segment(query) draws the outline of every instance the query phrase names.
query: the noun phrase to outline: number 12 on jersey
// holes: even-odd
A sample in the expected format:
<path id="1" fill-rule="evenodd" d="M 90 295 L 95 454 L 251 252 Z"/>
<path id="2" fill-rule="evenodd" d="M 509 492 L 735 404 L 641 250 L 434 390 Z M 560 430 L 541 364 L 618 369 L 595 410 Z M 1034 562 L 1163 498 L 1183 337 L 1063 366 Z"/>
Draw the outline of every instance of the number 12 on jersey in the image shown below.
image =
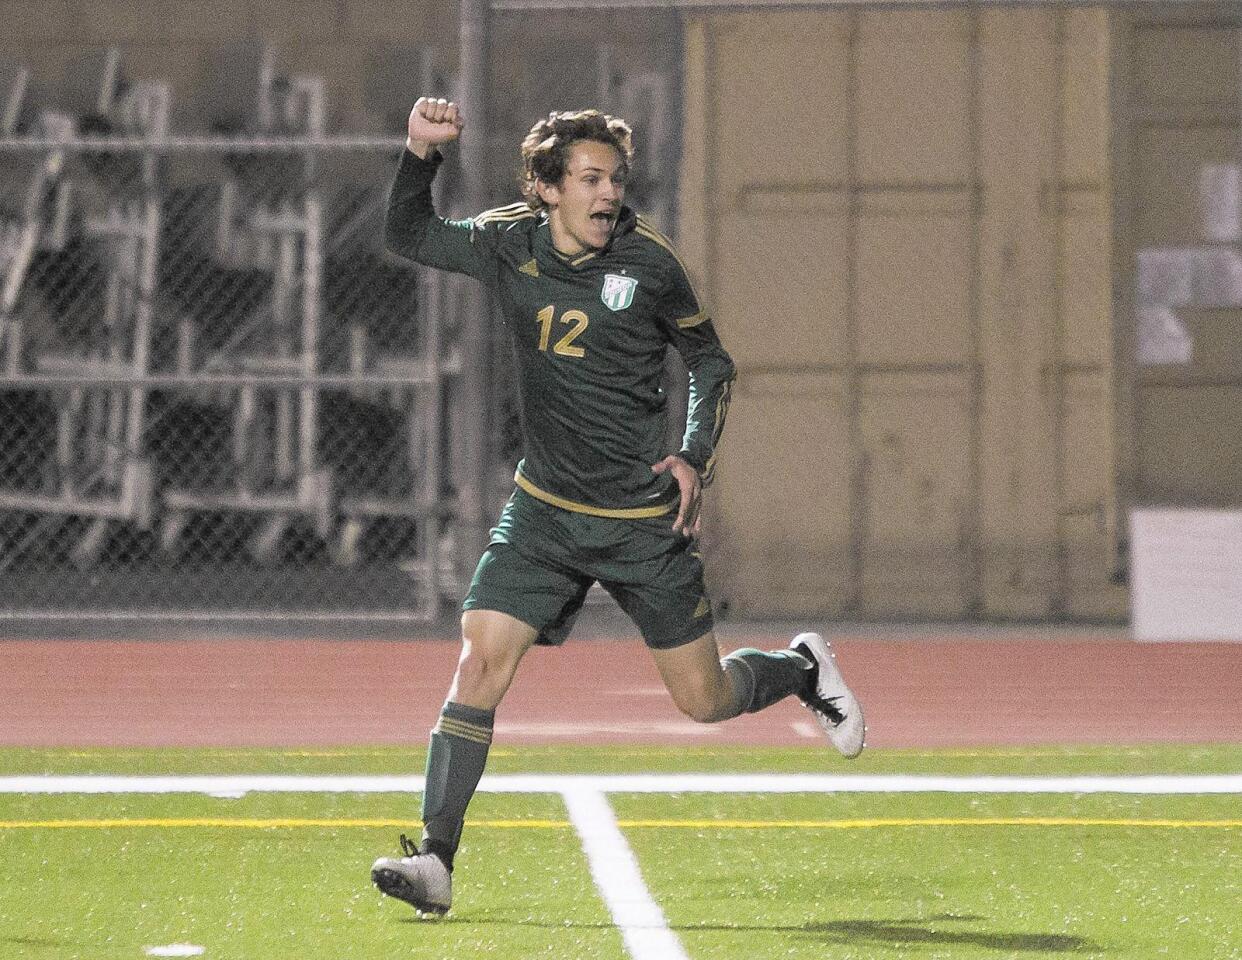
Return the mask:
<path id="1" fill-rule="evenodd" d="M 574 340 L 584 332 L 589 324 L 589 317 L 582 311 L 574 309 L 565 311 L 556 322 L 571 327 L 552 347 L 552 352 L 562 356 L 581 358 L 586 354 L 583 347 L 574 345 Z M 547 351 L 551 337 L 555 314 L 555 306 L 550 304 L 539 311 L 536 320 L 540 327 L 539 351 Z"/>

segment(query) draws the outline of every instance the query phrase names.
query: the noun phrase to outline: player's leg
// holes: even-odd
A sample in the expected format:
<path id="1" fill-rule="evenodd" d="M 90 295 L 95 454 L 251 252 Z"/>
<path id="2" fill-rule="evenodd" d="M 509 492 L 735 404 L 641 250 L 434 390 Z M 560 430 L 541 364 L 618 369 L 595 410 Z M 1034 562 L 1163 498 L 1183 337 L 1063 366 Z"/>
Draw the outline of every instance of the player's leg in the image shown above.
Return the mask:
<path id="1" fill-rule="evenodd" d="M 495 710 L 512 681 L 522 657 L 538 636 L 535 628 L 508 614 L 489 610 L 469 610 L 462 616 L 462 651 L 457 670 L 438 721 L 430 736 L 422 810 L 424 827 L 420 846 L 401 836 L 402 858 L 379 858 L 372 866 L 372 879 L 382 892 L 412 904 L 419 912 L 440 915 L 451 907 L 451 876 L 467 809 L 484 771 L 492 737 Z"/>
<path id="2" fill-rule="evenodd" d="M 638 627 L 677 706 L 690 717 L 701 722 L 715 722 L 769 706 L 788 695 L 803 691 L 813 665 L 796 651 L 788 650 L 766 653 L 756 650 L 739 651 L 722 661 L 713 629 L 713 612 L 705 590 L 702 557 L 697 544 L 669 531 L 666 517 L 627 523 L 596 521 L 615 538 L 609 561 L 593 572 Z"/>
<path id="3" fill-rule="evenodd" d="M 767 652 L 751 648 L 738 650 L 721 659 L 713 630 L 712 609 L 705 590 L 702 557 L 695 543 L 680 538 L 670 539 L 663 525 L 638 522 L 619 527 L 616 549 L 606 568 L 595 571 L 602 583 L 637 624 L 678 707 L 694 720 L 713 722 L 764 709 L 793 693 L 812 711 L 836 748 L 850 759 L 862 751 L 865 730 L 860 705 L 844 683 L 827 640 L 815 634 L 799 634 L 787 649 Z"/>
<path id="4" fill-rule="evenodd" d="M 425 913 L 445 913 L 451 902 L 451 877 L 466 810 L 485 768 L 492 736 L 494 712 L 508 690 L 522 657 L 534 642 L 553 644 L 563 641 L 592 581 L 574 573 L 557 560 L 558 538 L 547 536 L 547 520 L 538 504 L 519 490 L 510 501 L 493 533 L 493 542 L 480 560 L 464 605 L 461 658 L 443 710 L 430 738 L 423 803 L 424 830 L 421 846 L 401 838 L 404 857 L 377 859 L 371 876 L 382 891 L 403 900 Z M 511 539 L 523 542 L 522 552 L 512 546 Z"/>
<path id="5" fill-rule="evenodd" d="M 786 650 L 766 652 L 751 648 L 737 650 L 719 660 L 717 640 L 711 632 L 685 644 L 669 648 L 651 648 L 657 667 L 678 708 L 699 722 L 716 722 L 747 712 L 759 712 L 793 693 L 809 708 L 833 745 L 847 758 L 857 757 L 865 746 L 865 729 L 862 707 L 843 679 L 829 641 L 815 633 L 797 635 Z"/>
<path id="6" fill-rule="evenodd" d="M 537 637 L 535 628 L 509 614 L 490 610 L 469 610 L 462 615 L 462 650 L 457 670 L 437 725 L 431 732 L 422 813 L 424 824 L 421 851 L 437 854 L 450 870 L 459 844 L 466 808 L 483 773 L 492 738 L 495 710 L 508 690 L 521 659 Z"/>
<path id="7" fill-rule="evenodd" d="M 717 722 L 748 712 L 757 712 L 792 694 L 801 694 L 808 690 L 812 666 L 802 655 L 792 650 L 765 652 L 753 649 L 735 651 L 722 659 L 714 632 L 709 632 L 687 643 L 665 648 L 652 647 L 652 653 L 661 676 L 675 703 L 684 714 L 700 722 Z"/>

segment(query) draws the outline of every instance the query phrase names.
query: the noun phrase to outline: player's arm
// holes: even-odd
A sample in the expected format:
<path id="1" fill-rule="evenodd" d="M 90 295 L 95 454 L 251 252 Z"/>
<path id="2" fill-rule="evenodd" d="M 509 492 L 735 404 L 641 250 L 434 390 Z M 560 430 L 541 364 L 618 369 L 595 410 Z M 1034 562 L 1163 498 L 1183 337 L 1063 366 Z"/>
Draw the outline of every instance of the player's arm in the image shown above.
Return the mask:
<path id="1" fill-rule="evenodd" d="M 736 377 L 736 368 L 720 341 L 710 318 L 700 317 L 691 325 L 679 328 L 673 343 L 685 362 L 689 375 L 689 397 L 686 427 L 679 456 L 697 470 L 705 487 L 710 483 L 714 475 L 716 447 L 722 434 L 730 402 L 732 385 Z"/>
<path id="2" fill-rule="evenodd" d="M 685 362 L 689 375 L 689 396 L 686 427 L 679 456 L 698 471 L 704 486 L 711 482 L 715 465 L 715 450 L 723 430 L 736 373 L 734 364 L 721 342 L 710 318 L 702 307 L 682 264 L 674 255 L 671 259 L 666 285 L 661 297 L 660 310 L 669 340 Z"/>
<path id="3" fill-rule="evenodd" d="M 415 262 L 486 279 L 492 262 L 493 246 L 472 221 L 450 221 L 438 216 L 433 203 L 431 185 L 441 162 L 440 147 L 457 139 L 465 123 L 454 102 L 423 97 L 416 102 L 409 118 L 406 144 L 390 194 L 386 213 L 385 244 L 390 251 Z"/>
<path id="4" fill-rule="evenodd" d="M 668 290 L 662 300 L 661 308 L 670 340 L 685 362 L 689 375 L 689 396 L 686 427 L 680 451 L 656 466 L 673 473 L 681 491 L 681 505 L 673 527 L 687 535 L 698 534 L 702 488 L 711 482 L 715 465 L 715 449 L 721 435 L 728 410 L 732 384 L 736 375 L 734 364 L 722 345 L 711 321 L 702 310 L 684 269 L 678 263 Z"/>

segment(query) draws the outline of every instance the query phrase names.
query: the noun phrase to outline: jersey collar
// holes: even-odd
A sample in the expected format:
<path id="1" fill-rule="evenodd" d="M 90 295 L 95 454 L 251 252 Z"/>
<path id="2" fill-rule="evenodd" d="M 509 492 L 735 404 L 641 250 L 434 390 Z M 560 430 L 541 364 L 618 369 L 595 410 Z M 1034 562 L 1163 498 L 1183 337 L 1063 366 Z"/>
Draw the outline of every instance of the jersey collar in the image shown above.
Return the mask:
<path id="1" fill-rule="evenodd" d="M 635 229 L 637 222 L 637 215 L 629 206 L 623 206 L 608 243 L 603 249 L 592 250 L 569 257 L 559 252 L 552 243 L 551 232 L 546 211 L 542 212 L 535 234 L 537 252 L 544 253 L 554 261 L 571 268 L 577 268 L 600 256 L 608 254 L 617 240 Z"/>

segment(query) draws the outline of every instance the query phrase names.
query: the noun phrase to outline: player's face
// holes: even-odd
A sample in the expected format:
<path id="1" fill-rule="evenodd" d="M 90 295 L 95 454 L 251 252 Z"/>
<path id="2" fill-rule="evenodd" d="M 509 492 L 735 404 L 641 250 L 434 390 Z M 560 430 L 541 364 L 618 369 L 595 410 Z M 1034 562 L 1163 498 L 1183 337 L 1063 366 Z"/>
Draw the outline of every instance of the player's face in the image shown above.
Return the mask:
<path id="1" fill-rule="evenodd" d="M 549 218 L 554 245 L 561 253 L 572 256 L 607 245 L 623 202 L 628 171 L 623 157 L 615 147 L 595 141 L 579 141 L 571 145 L 564 176 L 559 184 L 538 183 L 539 194 L 549 206 Z"/>

